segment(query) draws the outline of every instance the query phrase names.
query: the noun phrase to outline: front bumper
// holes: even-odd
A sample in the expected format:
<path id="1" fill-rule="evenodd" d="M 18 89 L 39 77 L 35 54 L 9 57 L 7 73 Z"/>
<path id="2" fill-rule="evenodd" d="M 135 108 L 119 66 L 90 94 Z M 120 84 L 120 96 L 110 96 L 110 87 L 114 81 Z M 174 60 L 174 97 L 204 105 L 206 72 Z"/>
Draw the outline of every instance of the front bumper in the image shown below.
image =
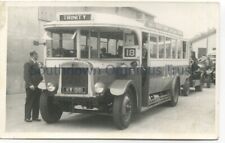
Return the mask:
<path id="1" fill-rule="evenodd" d="M 53 96 L 58 97 L 63 97 L 68 98 L 70 97 L 77 98 L 75 97 L 80 98 L 94 98 L 99 97 L 99 95 L 85 94 L 65 94 L 59 93 L 61 94 L 56 94 Z"/>

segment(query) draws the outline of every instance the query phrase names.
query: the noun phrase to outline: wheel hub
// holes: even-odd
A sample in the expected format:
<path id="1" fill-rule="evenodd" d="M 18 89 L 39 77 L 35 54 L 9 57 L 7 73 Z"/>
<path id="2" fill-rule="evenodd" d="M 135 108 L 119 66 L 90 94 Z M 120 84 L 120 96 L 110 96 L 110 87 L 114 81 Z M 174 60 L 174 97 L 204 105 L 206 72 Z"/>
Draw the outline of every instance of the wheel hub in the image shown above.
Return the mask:
<path id="1" fill-rule="evenodd" d="M 127 96 L 126 95 L 123 102 L 123 106 L 121 107 L 123 107 L 122 112 L 123 117 L 125 121 L 128 121 L 130 119 L 131 115 L 131 107 L 132 109 L 130 98 Z"/>

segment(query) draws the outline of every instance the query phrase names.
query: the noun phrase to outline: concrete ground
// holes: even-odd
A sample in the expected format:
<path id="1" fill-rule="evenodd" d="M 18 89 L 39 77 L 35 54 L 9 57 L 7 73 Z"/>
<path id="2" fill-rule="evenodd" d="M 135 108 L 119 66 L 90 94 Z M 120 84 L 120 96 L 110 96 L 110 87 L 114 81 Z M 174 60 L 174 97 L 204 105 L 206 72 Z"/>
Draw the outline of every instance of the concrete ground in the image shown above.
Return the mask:
<path id="1" fill-rule="evenodd" d="M 30 133 L 34 132 L 39 133 L 46 132 L 55 134 L 59 132 L 64 134 L 65 136 L 56 135 L 56 137 L 65 137 L 79 138 L 141 138 L 198 138 L 202 139 L 207 138 L 216 138 L 215 117 L 215 87 L 211 87 L 210 89 L 204 88 L 202 92 L 192 92 L 188 97 L 180 96 L 179 101 L 176 107 L 168 107 L 164 105 L 159 106 L 142 113 L 136 116 L 133 120 L 128 129 L 122 130 L 117 130 L 114 126 L 111 116 L 69 113 L 64 113 L 60 121 L 56 123 L 52 124 L 48 124 L 43 121 L 39 122 L 34 122 L 28 123 L 24 122 L 24 109 L 25 95 L 23 94 L 7 95 L 7 112 L 6 131 L 7 133 L 22 132 Z"/>

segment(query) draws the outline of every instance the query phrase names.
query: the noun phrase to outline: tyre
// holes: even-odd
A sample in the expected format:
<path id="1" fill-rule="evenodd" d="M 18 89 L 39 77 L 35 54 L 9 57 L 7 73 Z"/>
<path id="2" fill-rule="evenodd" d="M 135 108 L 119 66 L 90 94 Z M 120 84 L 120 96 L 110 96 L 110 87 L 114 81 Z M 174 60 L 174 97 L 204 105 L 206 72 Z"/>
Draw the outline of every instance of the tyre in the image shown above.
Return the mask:
<path id="1" fill-rule="evenodd" d="M 203 72 L 200 77 L 200 79 L 201 89 L 204 85 L 206 80 L 205 74 Z"/>
<path id="2" fill-rule="evenodd" d="M 186 80 L 183 86 L 183 93 L 182 91 L 183 96 L 188 96 L 190 93 L 190 83 L 189 79 L 186 79 Z"/>
<path id="3" fill-rule="evenodd" d="M 114 97 L 113 110 L 113 117 L 114 123 L 118 129 L 122 129 L 120 130 L 127 128 L 129 126 L 134 110 L 134 102 L 131 90 L 128 89 L 125 93 L 125 94 L 120 96 L 116 96 Z"/>
<path id="4" fill-rule="evenodd" d="M 207 88 L 210 88 L 211 87 L 211 83 L 209 82 L 207 82 Z"/>
<path id="5" fill-rule="evenodd" d="M 170 96 L 171 96 L 171 100 L 168 102 L 169 106 L 173 107 L 177 105 L 178 101 L 178 99 L 180 92 L 180 84 L 179 80 L 175 79 L 174 78 L 174 82 L 173 80 L 172 86 L 169 92 Z"/>
<path id="6" fill-rule="evenodd" d="M 199 80 L 200 80 L 200 84 L 197 86 L 195 86 L 195 91 L 202 91 L 203 85 L 204 87 L 205 79 L 205 75 L 206 74 L 202 73 Z"/>
<path id="7" fill-rule="evenodd" d="M 197 86 L 195 86 L 195 91 L 202 91 L 202 86 L 204 85 L 201 84 Z"/>
<path id="8" fill-rule="evenodd" d="M 60 119 L 62 114 L 62 110 L 55 104 L 53 103 L 54 97 L 55 96 L 50 96 L 49 97 L 48 92 L 44 92 L 41 96 L 40 101 L 40 112 L 43 119 L 45 121 L 48 123 L 52 123 L 56 122 Z"/>
<path id="9" fill-rule="evenodd" d="M 207 88 L 210 88 L 211 86 L 211 79 L 210 78 L 212 77 L 208 76 L 207 75 L 206 83 L 207 81 L 206 85 L 207 83 Z"/>

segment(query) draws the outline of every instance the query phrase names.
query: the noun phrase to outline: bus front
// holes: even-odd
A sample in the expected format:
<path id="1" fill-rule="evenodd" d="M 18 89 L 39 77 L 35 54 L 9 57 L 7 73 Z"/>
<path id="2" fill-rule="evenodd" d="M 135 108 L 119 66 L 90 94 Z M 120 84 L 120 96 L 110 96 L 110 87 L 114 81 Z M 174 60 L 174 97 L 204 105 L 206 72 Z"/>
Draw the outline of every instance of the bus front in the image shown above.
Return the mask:
<path id="1" fill-rule="evenodd" d="M 124 92 L 126 87 L 132 84 L 133 90 L 140 86 L 141 76 L 130 72 L 130 69 L 136 67 L 141 67 L 141 50 L 140 39 L 138 28 L 137 29 L 124 25 L 121 21 L 117 21 L 118 25 L 107 20 L 103 23 L 101 20 L 97 22 L 97 14 L 94 18 L 91 14 L 76 14 L 74 15 L 60 15 L 59 20 L 45 25 L 46 50 L 45 51 L 45 70 L 43 83 L 45 84 L 44 92 L 44 96 L 41 97 L 41 110 L 43 119 L 48 122 L 56 122 L 61 116 L 62 112 L 97 112 L 112 113 L 114 95 L 118 96 Z M 120 69 L 129 69 L 129 72 L 125 73 Z M 138 102 L 137 99 L 132 99 Z"/>

